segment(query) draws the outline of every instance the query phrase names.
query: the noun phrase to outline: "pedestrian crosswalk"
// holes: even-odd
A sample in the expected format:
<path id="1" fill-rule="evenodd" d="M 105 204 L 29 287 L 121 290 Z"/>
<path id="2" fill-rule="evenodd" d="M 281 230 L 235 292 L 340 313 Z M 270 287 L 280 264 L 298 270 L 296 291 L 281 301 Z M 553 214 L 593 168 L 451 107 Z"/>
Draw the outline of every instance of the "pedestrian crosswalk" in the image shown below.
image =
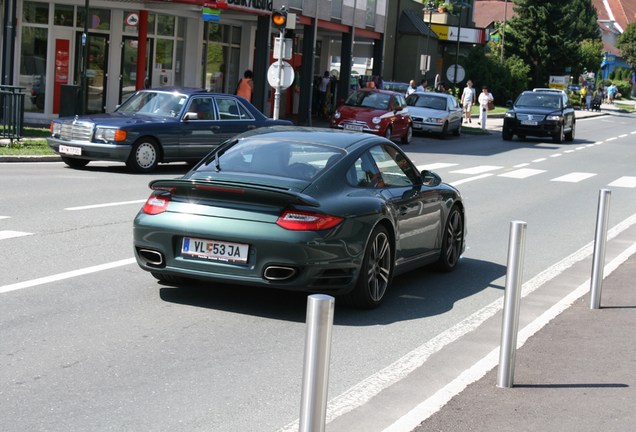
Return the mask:
<path id="1" fill-rule="evenodd" d="M 418 169 L 435 171 L 443 175 L 444 178 L 450 178 L 449 184 L 456 186 L 465 183 L 483 179 L 489 177 L 497 177 L 513 179 L 525 179 L 540 175 L 545 175 L 549 171 L 541 169 L 530 168 L 528 163 L 515 165 L 513 169 L 507 170 L 504 166 L 486 165 L 479 165 L 462 168 L 456 163 L 437 162 L 430 164 L 418 166 Z M 594 177 L 599 173 L 583 172 L 568 172 L 546 179 L 551 182 L 574 183 L 578 183 Z M 636 176 L 621 176 L 609 182 L 607 186 L 619 188 L 636 188 Z M 532 162 L 535 163 L 545 160 L 545 158 L 533 160 Z M 455 179 L 457 175 L 466 177 Z"/>

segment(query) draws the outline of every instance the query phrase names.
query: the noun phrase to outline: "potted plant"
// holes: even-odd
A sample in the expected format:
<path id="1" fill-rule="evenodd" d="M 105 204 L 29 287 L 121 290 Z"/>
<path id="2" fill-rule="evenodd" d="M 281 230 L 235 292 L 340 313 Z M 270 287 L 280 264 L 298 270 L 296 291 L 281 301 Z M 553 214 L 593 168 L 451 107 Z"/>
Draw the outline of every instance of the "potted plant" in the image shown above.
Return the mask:
<path id="1" fill-rule="evenodd" d="M 437 8 L 438 6 L 438 12 L 443 13 L 451 13 L 453 9 L 453 4 L 447 1 L 441 0 L 438 3 Z"/>

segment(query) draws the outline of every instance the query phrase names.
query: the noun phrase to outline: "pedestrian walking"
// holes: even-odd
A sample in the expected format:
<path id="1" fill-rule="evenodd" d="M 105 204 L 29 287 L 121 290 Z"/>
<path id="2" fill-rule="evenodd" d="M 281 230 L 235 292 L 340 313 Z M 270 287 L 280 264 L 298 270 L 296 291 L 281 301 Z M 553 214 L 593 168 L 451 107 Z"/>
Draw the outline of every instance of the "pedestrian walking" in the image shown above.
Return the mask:
<path id="1" fill-rule="evenodd" d="M 592 108 L 593 90 L 592 86 L 589 86 L 587 89 L 585 98 L 586 104 L 586 108 L 587 110 L 591 110 Z"/>
<path id="2" fill-rule="evenodd" d="M 320 117 L 325 117 L 325 106 L 327 90 L 330 83 L 330 76 L 328 71 L 325 71 L 319 85 L 318 91 L 317 110 L 317 115 Z"/>
<path id="3" fill-rule="evenodd" d="M 488 90 L 487 86 L 483 86 L 482 91 L 478 98 L 480 113 L 480 119 L 479 123 L 483 131 L 486 129 L 487 111 L 494 108 L 494 98 L 492 94 Z"/>
<path id="4" fill-rule="evenodd" d="M 419 85 L 417 86 L 416 91 L 420 91 L 422 92 L 426 91 L 426 88 L 428 83 L 427 79 L 422 79 Z"/>
<path id="5" fill-rule="evenodd" d="M 471 80 L 468 80 L 461 97 L 461 101 L 464 114 L 464 122 L 472 123 L 471 117 L 473 104 L 476 100 L 476 93 L 473 87 L 473 84 Z"/>
<path id="6" fill-rule="evenodd" d="M 235 94 L 244 98 L 251 102 L 252 98 L 253 88 L 253 74 L 251 70 L 246 70 L 244 73 L 244 77 L 239 82 Z"/>

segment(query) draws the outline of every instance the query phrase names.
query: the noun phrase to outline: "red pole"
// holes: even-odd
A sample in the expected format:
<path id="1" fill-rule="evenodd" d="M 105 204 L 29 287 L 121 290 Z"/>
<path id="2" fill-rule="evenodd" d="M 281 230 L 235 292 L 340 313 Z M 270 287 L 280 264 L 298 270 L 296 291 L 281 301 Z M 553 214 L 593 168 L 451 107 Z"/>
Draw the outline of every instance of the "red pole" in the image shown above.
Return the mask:
<path id="1" fill-rule="evenodd" d="M 148 10 L 140 10 L 139 15 L 138 43 L 136 73 L 136 91 L 145 88 L 145 82 L 146 72 L 145 68 L 146 64 L 148 20 Z"/>

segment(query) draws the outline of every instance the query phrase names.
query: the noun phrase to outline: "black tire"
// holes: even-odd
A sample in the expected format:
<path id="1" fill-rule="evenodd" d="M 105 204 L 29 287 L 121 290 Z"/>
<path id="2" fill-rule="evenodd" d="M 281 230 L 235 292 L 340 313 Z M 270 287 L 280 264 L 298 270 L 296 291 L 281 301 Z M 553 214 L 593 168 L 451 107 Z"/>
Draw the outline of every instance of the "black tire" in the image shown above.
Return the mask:
<path id="1" fill-rule="evenodd" d="M 413 134 L 413 130 L 411 125 L 409 125 L 406 132 L 401 138 L 401 143 L 404 144 L 410 144 Z"/>
<path id="2" fill-rule="evenodd" d="M 442 240 L 440 255 L 437 265 L 438 269 L 445 272 L 449 272 L 454 270 L 460 258 L 464 245 L 464 219 L 463 214 L 456 204 L 451 209 L 445 224 Z"/>
<path id="3" fill-rule="evenodd" d="M 89 160 L 74 158 L 63 156 L 61 156 L 62 161 L 67 165 L 72 168 L 79 169 L 85 167 L 89 162 Z"/>
<path id="4" fill-rule="evenodd" d="M 352 303 L 355 307 L 367 309 L 371 309 L 376 307 L 380 304 L 386 293 L 390 285 L 393 271 L 393 246 L 389 235 L 387 229 L 382 226 L 378 226 L 373 231 L 367 244 L 363 261 L 360 270 L 356 286 L 352 292 L 346 296 L 346 299 Z"/>
<path id="5" fill-rule="evenodd" d="M 138 173 L 148 173 L 156 169 L 159 162 L 159 146 L 154 140 L 147 138 L 142 138 L 133 145 L 132 151 L 126 164 L 131 171 Z"/>
<path id="6" fill-rule="evenodd" d="M 461 120 L 457 127 L 453 132 L 454 137 L 455 136 L 459 136 L 461 135 L 461 131 L 462 125 Z"/>
<path id="7" fill-rule="evenodd" d="M 448 130 L 449 126 L 448 122 L 445 122 L 443 126 L 442 130 L 440 133 L 440 138 L 442 139 L 446 139 L 448 135 Z"/>
<path id="8" fill-rule="evenodd" d="M 503 128 L 502 131 L 502 140 L 507 141 L 508 141 L 512 140 L 513 136 L 513 134 L 511 130 L 507 128 Z"/>
<path id="9" fill-rule="evenodd" d="M 563 124 L 561 124 L 558 129 L 557 133 L 553 136 L 553 142 L 556 143 L 561 143 L 564 141 L 565 137 L 564 132 L 564 128 Z"/>
<path id="10" fill-rule="evenodd" d="M 392 140 L 392 129 L 389 125 L 386 130 L 384 135 L 386 139 Z"/>
<path id="11" fill-rule="evenodd" d="M 565 134 L 565 140 L 569 142 L 573 141 L 575 137 L 575 123 L 573 123 L 572 126 L 571 130 Z"/>

